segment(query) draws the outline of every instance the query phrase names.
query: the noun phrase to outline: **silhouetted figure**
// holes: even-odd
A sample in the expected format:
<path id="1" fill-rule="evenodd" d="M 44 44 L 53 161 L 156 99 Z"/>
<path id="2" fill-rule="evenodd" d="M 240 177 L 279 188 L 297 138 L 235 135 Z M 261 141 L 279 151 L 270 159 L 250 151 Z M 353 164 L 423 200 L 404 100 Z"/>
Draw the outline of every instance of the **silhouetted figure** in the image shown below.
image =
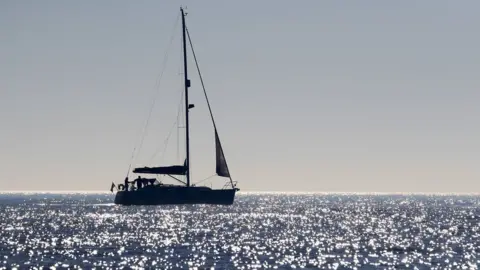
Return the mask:
<path id="1" fill-rule="evenodd" d="M 110 191 L 113 192 L 113 189 L 116 188 L 115 182 L 114 184 L 113 181 L 111 187 Z M 117 188 L 117 190 L 118 190 L 118 189 Z"/>
<path id="2" fill-rule="evenodd" d="M 127 191 L 128 191 L 128 186 L 129 182 L 128 181 L 128 177 L 126 177 L 124 181 L 124 190 Z"/>
<path id="3" fill-rule="evenodd" d="M 155 181 L 155 179 L 149 179 L 150 185 L 153 186 Z"/>
<path id="4" fill-rule="evenodd" d="M 140 176 L 136 179 L 137 185 L 137 189 L 141 189 L 142 187 L 142 182 L 143 178 L 142 180 Z"/>

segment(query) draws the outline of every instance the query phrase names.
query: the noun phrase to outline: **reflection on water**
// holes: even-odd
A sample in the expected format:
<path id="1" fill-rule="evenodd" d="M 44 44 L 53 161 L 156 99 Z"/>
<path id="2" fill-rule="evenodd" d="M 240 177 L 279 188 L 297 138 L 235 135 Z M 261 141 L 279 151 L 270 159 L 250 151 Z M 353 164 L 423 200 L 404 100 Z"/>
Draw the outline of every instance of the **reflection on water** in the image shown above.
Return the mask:
<path id="1" fill-rule="evenodd" d="M 477 257 L 480 252 L 479 218 L 480 214 L 479 198 L 472 196 L 369 196 L 365 195 L 265 194 L 238 195 L 234 206 L 115 206 L 111 195 L 93 194 L 2 194 L 0 198 L 0 266 L 26 268 L 36 266 L 53 266 L 57 268 L 117 268 L 125 266 L 144 268 L 193 268 L 236 269 L 268 268 L 291 269 L 295 268 L 350 269 L 445 269 L 476 269 L 480 261 Z"/>

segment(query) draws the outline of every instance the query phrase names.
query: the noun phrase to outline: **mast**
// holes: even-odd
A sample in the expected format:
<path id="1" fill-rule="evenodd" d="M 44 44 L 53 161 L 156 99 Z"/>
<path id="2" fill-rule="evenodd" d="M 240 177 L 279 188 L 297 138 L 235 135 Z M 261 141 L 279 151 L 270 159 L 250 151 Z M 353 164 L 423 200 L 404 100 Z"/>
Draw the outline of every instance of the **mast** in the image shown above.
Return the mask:
<path id="1" fill-rule="evenodd" d="M 185 14 L 183 9 L 181 6 L 182 24 L 183 46 L 184 69 L 185 99 L 185 114 L 186 128 L 185 126 L 186 134 L 186 164 L 187 170 L 186 175 L 187 181 L 186 186 L 189 187 L 190 185 L 190 156 L 189 133 L 189 112 L 190 106 L 188 98 L 188 89 L 190 86 L 190 81 L 188 78 L 187 60 L 186 39 L 186 35 Z"/>

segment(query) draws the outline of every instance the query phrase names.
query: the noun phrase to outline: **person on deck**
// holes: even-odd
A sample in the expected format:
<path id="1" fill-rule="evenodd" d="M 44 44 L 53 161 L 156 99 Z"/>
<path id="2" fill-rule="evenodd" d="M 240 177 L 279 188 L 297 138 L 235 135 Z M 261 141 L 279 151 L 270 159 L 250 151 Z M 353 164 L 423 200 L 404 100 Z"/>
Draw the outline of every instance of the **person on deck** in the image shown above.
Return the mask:
<path id="1" fill-rule="evenodd" d="M 137 180 L 136 178 L 137 185 L 137 189 L 141 189 L 142 187 L 142 180 L 140 176 L 138 176 Z"/>
<path id="2" fill-rule="evenodd" d="M 129 182 L 128 181 L 128 177 L 126 177 L 124 181 L 124 190 L 127 191 L 128 191 L 128 186 Z"/>

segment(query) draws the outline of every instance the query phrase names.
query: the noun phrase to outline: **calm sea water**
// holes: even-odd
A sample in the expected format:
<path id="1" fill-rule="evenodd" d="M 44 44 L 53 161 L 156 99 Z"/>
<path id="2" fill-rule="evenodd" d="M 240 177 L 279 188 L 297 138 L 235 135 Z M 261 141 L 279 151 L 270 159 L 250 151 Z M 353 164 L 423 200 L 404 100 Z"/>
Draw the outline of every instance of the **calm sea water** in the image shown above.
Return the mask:
<path id="1" fill-rule="evenodd" d="M 97 194 L 2 194 L 0 198 L 0 266 L 6 268 L 33 269 L 37 267 L 48 267 L 78 269 L 115 269 L 127 267 L 141 269 L 266 269 L 270 268 L 287 269 L 475 269 L 480 263 L 480 197 L 468 196 L 407 196 L 325 195 L 298 195 L 272 194 L 238 195 L 234 206 L 155 206 L 125 207 L 112 205 L 113 195 Z"/>

